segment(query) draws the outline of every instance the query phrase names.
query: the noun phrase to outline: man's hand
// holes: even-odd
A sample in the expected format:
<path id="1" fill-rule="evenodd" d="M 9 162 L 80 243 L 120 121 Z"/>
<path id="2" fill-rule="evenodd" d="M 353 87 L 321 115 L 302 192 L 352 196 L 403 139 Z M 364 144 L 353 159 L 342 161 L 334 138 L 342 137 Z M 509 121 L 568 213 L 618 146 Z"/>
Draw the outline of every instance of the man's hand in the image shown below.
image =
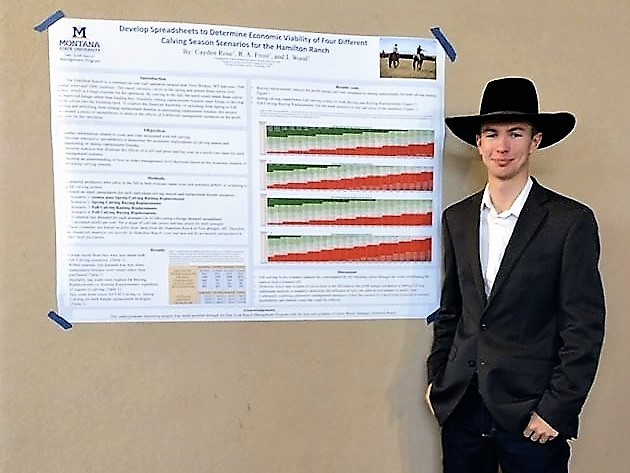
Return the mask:
<path id="1" fill-rule="evenodd" d="M 541 417 L 535 412 L 533 412 L 529 422 L 523 433 L 524 436 L 535 442 L 544 443 L 557 437 L 559 433 Z"/>
<path id="2" fill-rule="evenodd" d="M 425 401 L 432 415 L 435 416 L 435 413 L 430 400 L 430 395 L 432 384 L 429 384 L 425 393 Z"/>

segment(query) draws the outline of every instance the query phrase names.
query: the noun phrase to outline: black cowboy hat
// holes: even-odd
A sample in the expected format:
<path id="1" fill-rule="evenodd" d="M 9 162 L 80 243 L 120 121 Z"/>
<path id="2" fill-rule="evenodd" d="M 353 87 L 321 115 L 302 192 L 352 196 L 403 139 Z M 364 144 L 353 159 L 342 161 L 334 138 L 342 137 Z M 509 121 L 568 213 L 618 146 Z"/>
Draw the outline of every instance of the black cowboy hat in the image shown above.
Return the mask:
<path id="1" fill-rule="evenodd" d="M 540 149 L 548 147 L 560 141 L 572 132 L 575 126 L 576 120 L 574 115 L 568 112 L 543 113 L 539 112 L 537 92 L 534 83 L 529 79 L 522 77 L 506 77 L 493 80 L 486 84 L 481 102 L 479 115 L 457 116 L 447 117 L 445 121 L 452 133 L 465 142 L 476 147 L 476 137 L 480 132 L 482 123 L 491 121 L 496 122 L 524 121 L 532 123 L 542 135 L 542 140 L 538 147 Z"/>

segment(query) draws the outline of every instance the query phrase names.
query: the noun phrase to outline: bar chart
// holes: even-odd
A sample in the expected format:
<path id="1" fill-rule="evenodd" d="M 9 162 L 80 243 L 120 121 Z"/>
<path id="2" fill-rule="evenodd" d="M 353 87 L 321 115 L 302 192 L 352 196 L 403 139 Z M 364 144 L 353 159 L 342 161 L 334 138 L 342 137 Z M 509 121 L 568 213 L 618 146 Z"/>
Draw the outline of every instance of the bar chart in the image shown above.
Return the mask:
<path id="1" fill-rule="evenodd" d="M 418 157 L 431 158 L 434 154 L 434 130 L 426 130 L 371 129 L 367 128 L 336 127 L 279 126 L 262 124 L 264 139 L 262 145 L 262 154 L 360 156 L 407 157 Z"/>
<path id="2" fill-rule="evenodd" d="M 266 198 L 266 207 L 264 211 L 264 224 L 269 225 L 316 225 L 407 226 L 428 226 L 432 224 L 432 201 L 425 199 L 393 199 L 351 198 L 346 199 L 328 198 Z"/>
<path id="3" fill-rule="evenodd" d="M 267 189 L 357 190 L 378 191 L 433 191 L 433 171 L 431 167 L 409 166 L 389 166 L 365 164 L 328 164 L 266 163 L 265 181 Z"/>
<path id="4" fill-rule="evenodd" d="M 265 256 L 266 262 L 272 263 L 277 262 L 405 262 L 431 261 L 431 238 L 397 236 L 333 234 L 334 235 L 264 235 L 266 251 Z"/>

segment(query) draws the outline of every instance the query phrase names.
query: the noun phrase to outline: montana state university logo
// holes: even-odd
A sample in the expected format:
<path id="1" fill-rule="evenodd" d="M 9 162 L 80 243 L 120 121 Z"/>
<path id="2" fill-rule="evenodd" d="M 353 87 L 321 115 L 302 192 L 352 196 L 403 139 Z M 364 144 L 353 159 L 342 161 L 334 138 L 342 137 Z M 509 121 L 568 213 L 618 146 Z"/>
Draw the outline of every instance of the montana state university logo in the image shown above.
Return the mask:
<path id="1" fill-rule="evenodd" d="M 65 39 L 60 39 L 59 47 L 63 50 L 84 51 L 99 52 L 101 47 L 98 41 L 91 40 L 88 36 L 87 27 L 83 26 L 72 26 L 71 34 L 69 38 Z"/>

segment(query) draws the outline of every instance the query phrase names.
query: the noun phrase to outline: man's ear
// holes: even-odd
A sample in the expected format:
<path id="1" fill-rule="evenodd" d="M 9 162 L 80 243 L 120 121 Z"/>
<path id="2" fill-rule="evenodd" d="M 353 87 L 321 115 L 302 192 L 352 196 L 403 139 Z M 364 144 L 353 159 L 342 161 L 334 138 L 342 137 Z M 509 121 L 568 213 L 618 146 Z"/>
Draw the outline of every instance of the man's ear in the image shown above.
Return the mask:
<path id="1" fill-rule="evenodd" d="M 542 138 L 542 132 L 538 132 L 533 136 L 532 140 L 535 145 L 536 149 L 537 149 L 541 142 Z"/>
<path id="2" fill-rule="evenodd" d="M 477 134 L 476 137 L 476 143 L 477 147 L 476 148 L 477 152 L 481 159 L 483 159 L 483 154 L 481 148 L 481 138 L 482 140 L 481 134 Z"/>

